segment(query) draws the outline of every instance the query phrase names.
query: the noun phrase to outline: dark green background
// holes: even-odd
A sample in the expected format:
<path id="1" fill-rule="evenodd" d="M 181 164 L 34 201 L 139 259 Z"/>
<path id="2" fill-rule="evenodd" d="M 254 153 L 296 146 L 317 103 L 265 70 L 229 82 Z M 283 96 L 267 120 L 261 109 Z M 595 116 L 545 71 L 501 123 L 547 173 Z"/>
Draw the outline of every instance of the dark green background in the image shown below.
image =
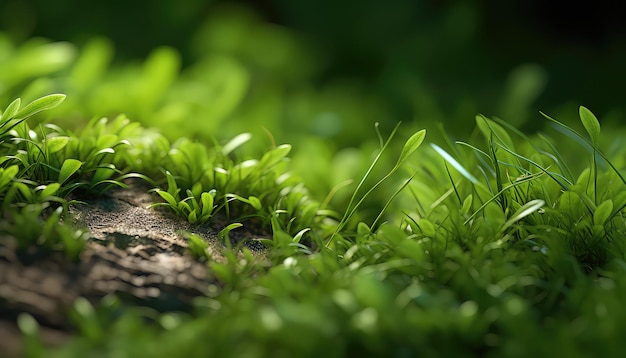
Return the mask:
<path id="1" fill-rule="evenodd" d="M 522 64 L 535 64 L 545 80 L 545 86 L 531 106 L 532 115 L 519 122 L 531 127 L 538 111 L 552 111 L 584 105 L 595 111 L 598 116 L 620 121 L 624 119 L 624 81 L 626 77 L 626 27 L 622 25 L 622 9 L 608 1 L 570 2 L 532 0 L 496 1 L 395 0 L 391 1 L 357 0 L 262 0 L 237 2 L 253 9 L 268 21 L 288 27 L 322 55 L 324 64 L 311 80 L 318 85 L 343 79 L 349 79 L 374 92 L 390 104 L 396 117 L 401 121 L 412 117 L 412 98 L 416 81 L 427 88 L 451 116 L 458 111 L 459 103 L 468 98 L 475 102 L 464 114 L 477 110 L 487 115 L 514 116 L 503 109 L 499 100 L 513 69 Z M 182 53 L 184 65 L 194 61 L 189 39 L 223 1 L 179 0 L 111 0 L 107 1 L 47 0 L 5 0 L 0 3 L 1 29 L 9 32 L 17 43 L 33 36 L 42 36 L 56 41 L 67 40 L 80 44 L 93 35 L 105 35 L 114 41 L 118 61 L 145 57 L 153 47 L 161 45 L 173 46 Z"/>

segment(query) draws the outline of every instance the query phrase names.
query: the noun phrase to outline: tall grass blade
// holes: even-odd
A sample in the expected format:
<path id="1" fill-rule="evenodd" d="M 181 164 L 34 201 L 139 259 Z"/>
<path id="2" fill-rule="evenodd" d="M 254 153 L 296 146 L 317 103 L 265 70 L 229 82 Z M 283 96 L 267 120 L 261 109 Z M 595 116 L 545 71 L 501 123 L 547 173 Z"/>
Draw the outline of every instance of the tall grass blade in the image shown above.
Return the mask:
<path id="1" fill-rule="evenodd" d="M 448 153 L 445 150 L 433 143 L 430 143 L 431 147 L 451 165 L 461 174 L 467 179 L 471 181 L 474 184 L 479 184 L 478 180 L 466 169 Z"/>

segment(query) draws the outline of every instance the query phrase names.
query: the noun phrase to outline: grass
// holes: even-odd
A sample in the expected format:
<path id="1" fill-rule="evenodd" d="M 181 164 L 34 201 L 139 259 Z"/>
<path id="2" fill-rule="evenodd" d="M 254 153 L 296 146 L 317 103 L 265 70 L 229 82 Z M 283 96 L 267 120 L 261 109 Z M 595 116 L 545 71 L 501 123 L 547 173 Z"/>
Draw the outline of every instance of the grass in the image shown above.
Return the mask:
<path id="1" fill-rule="evenodd" d="M 114 186 L 125 187 L 125 178 L 142 178 L 149 186 L 157 203 L 192 224 L 210 223 L 220 214 L 229 220 L 219 236 L 224 244 L 225 262 L 213 262 L 201 237 L 187 233 L 188 255 L 204 263 L 219 282 L 195 301 L 192 312 L 156 312 L 139 306 L 125 307 L 116 296 L 105 297 L 96 307 L 80 298 L 69 313 L 76 334 L 66 345 L 53 349 L 41 346 L 37 321 L 26 311 L 17 318 L 29 356 L 337 356 L 593 356 L 618 356 L 626 348 L 621 337 L 626 325 L 622 304 L 626 289 L 626 186 L 622 148 L 603 154 L 624 130 L 601 131 L 600 122 L 589 109 L 580 106 L 579 121 L 586 133 L 546 116 L 546 133 L 525 134 L 501 119 L 476 116 L 476 129 L 462 141 L 452 141 L 443 130 L 442 139 L 428 143 L 431 131 L 397 126 L 385 137 L 380 125 L 372 129 L 373 145 L 366 143 L 355 152 L 331 151 L 332 160 L 319 164 L 327 174 L 314 190 L 293 171 L 326 154 L 317 151 L 299 152 L 299 142 L 277 144 L 271 135 L 264 142 L 246 129 L 235 133 L 194 131 L 190 117 L 206 110 L 193 104 L 191 78 L 177 74 L 176 54 L 167 49 L 156 50 L 140 72 L 128 69 L 125 75 L 106 77 L 98 60 L 103 44 L 92 43 L 63 82 L 76 84 L 75 97 L 56 94 L 41 97 L 22 107 L 19 99 L 9 99 L 0 119 L 0 195 L 3 213 L 0 234 L 23 257 L 33 260 L 54 252 L 63 252 L 68 260 L 79 260 L 87 235 L 69 224 L 66 216 L 76 194 L 100 195 Z M 264 239 L 271 265 L 259 261 L 245 248 L 231 247 L 230 232 L 253 221 L 271 233 L 272 239 Z M 231 88 L 221 95 L 218 106 L 197 118 L 224 119 L 242 102 L 240 89 Z M 111 120 L 99 116 L 86 123 L 69 123 L 77 114 L 88 117 L 117 102 L 141 118 L 141 123 L 120 115 Z M 242 87 L 247 80 L 238 64 L 225 59 L 212 65 L 239 75 L 229 85 Z M 138 77 L 131 103 L 109 91 Z M 353 186 L 338 174 L 341 168 L 363 179 Z M 104 96 L 93 113 L 85 109 L 96 94 Z M 343 168 L 340 163 L 351 163 L 355 168 Z M 415 133 L 401 140 L 402 132 Z"/>

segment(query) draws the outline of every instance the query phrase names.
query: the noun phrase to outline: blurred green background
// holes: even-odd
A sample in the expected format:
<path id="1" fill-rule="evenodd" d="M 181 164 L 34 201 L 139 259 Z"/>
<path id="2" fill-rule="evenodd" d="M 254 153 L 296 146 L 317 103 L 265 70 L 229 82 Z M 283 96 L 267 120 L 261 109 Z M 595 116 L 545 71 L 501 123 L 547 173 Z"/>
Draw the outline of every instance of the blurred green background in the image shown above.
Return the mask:
<path id="1" fill-rule="evenodd" d="M 181 53 L 183 66 L 194 64 L 204 55 L 202 34 L 209 27 L 220 27 L 224 37 L 221 45 L 235 50 L 236 41 L 249 41 L 247 54 L 260 62 L 287 60 L 279 65 L 286 71 L 300 72 L 313 87 L 329 91 L 328 96 L 342 95 L 366 102 L 374 96 L 383 108 L 380 120 L 408 120 L 434 114 L 426 107 L 435 106 L 440 114 L 436 120 L 471 120 L 476 112 L 503 117 L 519 125 L 538 118 L 537 110 L 554 111 L 565 105 L 574 107 L 583 104 L 595 110 L 600 115 L 623 120 L 623 86 L 626 58 L 626 32 L 620 17 L 622 12 L 608 1 L 587 2 L 499 1 L 394 0 L 390 1 L 360 0 L 264 0 L 254 1 L 150 0 L 91 2 L 72 0 L 3 0 L 0 6 L 2 28 L 17 44 L 37 35 L 56 41 L 69 41 L 79 45 L 96 35 L 105 36 L 114 44 L 116 61 L 145 58 L 156 47 L 164 45 L 173 47 Z M 303 65 L 296 57 L 278 53 L 288 47 L 281 43 L 289 40 L 311 52 Z M 227 38 L 249 30 L 249 17 L 258 17 L 265 31 L 251 32 L 248 39 Z M 226 15 L 225 4 L 241 6 L 237 14 Z"/>
<path id="2" fill-rule="evenodd" d="M 0 103 L 6 104 L 19 95 L 25 102 L 56 91 L 69 95 L 64 105 L 50 113 L 58 125 L 79 127 L 93 116 L 115 116 L 121 112 L 145 125 L 158 127 L 171 141 L 183 136 L 222 143 L 242 132 L 251 132 L 255 139 L 239 152 L 242 160 L 278 143 L 293 143 L 293 168 L 313 192 L 323 196 L 344 179 L 357 177 L 371 161 L 378 144 L 373 123 L 380 122 L 383 135 L 402 120 L 402 138 L 424 127 L 429 130 L 428 141 L 441 142 L 439 122 L 452 139 L 466 139 L 475 128 L 475 115 L 497 116 L 530 134 L 547 125 L 539 110 L 567 123 L 576 123 L 579 104 L 591 108 L 605 127 L 622 126 L 626 114 L 623 100 L 626 56 L 626 26 L 622 25 L 620 6 L 607 1 L 584 3 L 569 2 L 470 0 L 465 1 L 425 0 L 360 1 L 302 0 L 216 1 L 186 0 L 110 0 L 102 3 L 71 0 L 4 0 L 0 2 Z"/>

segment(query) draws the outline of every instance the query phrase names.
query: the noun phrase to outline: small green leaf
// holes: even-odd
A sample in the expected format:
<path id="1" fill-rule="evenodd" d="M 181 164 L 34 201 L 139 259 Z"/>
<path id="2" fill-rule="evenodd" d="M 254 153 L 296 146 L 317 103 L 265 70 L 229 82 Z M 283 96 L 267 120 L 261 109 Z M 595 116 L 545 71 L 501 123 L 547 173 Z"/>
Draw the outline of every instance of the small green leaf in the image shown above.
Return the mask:
<path id="1" fill-rule="evenodd" d="M 108 154 L 115 154 L 115 150 L 112 148 L 104 148 L 96 152 L 91 156 L 94 157 L 101 155 Z"/>
<path id="2" fill-rule="evenodd" d="M 598 120 L 594 114 L 590 110 L 583 106 L 580 106 L 579 110 L 579 114 L 581 121 L 583 125 L 590 137 L 593 144 L 597 143 L 599 139 L 600 131 L 600 125 Z"/>
<path id="3" fill-rule="evenodd" d="M 417 150 L 422 143 L 424 139 L 426 134 L 426 130 L 422 129 L 410 137 L 405 144 L 396 164 L 396 167 L 398 167 L 413 153 Z"/>
<path id="4" fill-rule="evenodd" d="M 0 117 L 1 119 L 0 123 L 8 121 L 14 117 L 17 113 L 21 104 L 21 99 L 17 98 L 7 107 Z"/>
<path id="5" fill-rule="evenodd" d="M 466 170 L 461 164 L 442 148 L 431 142 L 431 146 L 435 149 L 437 153 L 441 156 L 449 163 L 460 173 L 466 178 L 475 184 L 479 183 L 477 179 Z"/>
<path id="6" fill-rule="evenodd" d="M 473 200 L 473 196 L 471 193 L 469 196 L 464 199 L 461 210 L 461 212 L 463 215 L 467 215 L 468 214 L 472 204 Z"/>
<path id="7" fill-rule="evenodd" d="M 100 341 L 104 335 L 104 331 L 99 324 L 97 312 L 89 301 L 83 297 L 78 297 L 74 303 L 74 312 L 75 318 L 78 323 L 78 327 L 83 335 L 93 342 Z"/>
<path id="8" fill-rule="evenodd" d="M 231 245 L 229 236 L 229 232 L 235 229 L 243 226 L 243 224 L 239 223 L 231 223 L 223 229 L 218 233 L 218 238 L 221 240 L 225 241 L 226 246 L 230 249 Z"/>
<path id="9" fill-rule="evenodd" d="M 61 94 L 53 94 L 51 95 L 45 96 L 35 100 L 26 106 L 15 115 L 14 119 L 21 119 L 29 117 L 41 111 L 51 109 L 56 107 L 64 101 L 67 95 Z"/>
<path id="10" fill-rule="evenodd" d="M 545 205 L 544 201 L 540 199 L 535 199 L 525 204 L 516 211 L 507 222 L 506 221 L 500 231 L 504 231 L 505 230 L 516 222 L 531 214 L 535 212 Z"/>
<path id="11" fill-rule="evenodd" d="M 191 201 L 191 207 L 197 211 L 200 211 L 200 207 L 198 202 L 196 198 L 190 189 L 187 189 L 186 192 L 188 197 L 186 199 L 187 201 Z"/>
<path id="12" fill-rule="evenodd" d="M 372 230 L 371 229 L 367 224 L 363 222 L 359 222 L 357 226 L 357 233 L 360 235 L 368 235 L 372 234 Z"/>
<path id="13" fill-rule="evenodd" d="M 65 136 L 57 136 L 59 137 L 55 137 L 47 139 L 46 138 L 45 144 L 49 155 L 50 154 L 55 153 L 61 150 L 67 145 L 69 141 L 69 137 Z"/>
<path id="14" fill-rule="evenodd" d="M 17 323 L 18 327 L 22 333 L 26 336 L 33 337 L 38 335 L 39 330 L 39 326 L 37 321 L 29 314 L 24 312 L 19 314 L 17 318 Z"/>
<path id="15" fill-rule="evenodd" d="M 178 201 L 177 209 L 183 213 L 189 213 L 193 210 L 191 206 L 187 203 L 188 202 L 184 200 L 179 202 Z"/>
<path id="16" fill-rule="evenodd" d="M 203 191 L 203 187 L 201 182 L 196 182 L 192 187 L 191 192 L 191 196 L 196 197 L 200 197 Z"/>
<path id="17" fill-rule="evenodd" d="M 82 297 L 77 298 L 74 303 L 74 308 L 77 313 L 83 318 L 87 319 L 91 319 L 95 318 L 96 313 L 94 308 L 90 302 L 86 299 Z"/>
<path id="18" fill-rule="evenodd" d="M 305 233 L 311 230 L 310 228 L 305 228 L 301 230 L 293 237 L 292 242 L 294 242 L 299 243 L 302 239 Z"/>
<path id="19" fill-rule="evenodd" d="M 114 134 L 102 134 L 97 138 L 96 142 L 96 146 L 100 148 L 103 148 L 112 147 L 120 143 L 118 135 Z"/>
<path id="20" fill-rule="evenodd" d="M 252 137 L 253 136 L 249 133 L 243 133 L 238 135 L 232 139 L 226 144 L 222 147 L 222 154 L 227 155 L 237 148 L 249 141 Z"/>
<path id="21" fill-rule="evenodd" d="M 268 168 L 276 164 L 289 154 L 291 150 L 291 145 L 287 144 L 283 144 L 269 151 L 264 154 L 261 160 L 261 167 Z"/>
<path id="22" fill-rule="evenodd" d="M 178 189 L 177 184 L 173 175 L 168 171 L 166 171 L 166 175 L 168 186 L 168 187 L 167 191 L 174 196 L 176 196 L 179 190 Z"/>
<path id="23" fill-rule="evenodd" d="M 211 214 L 213 209 L 214 199 L 212 195 L 206 192 L 201 193 L 202 213 L 202 218 L 207 217 Z"/>
<path id="24" fill-rule="evenodd" d="M 261 210 L 263 206 L 262 205 L 261 201 L 256 197 L 254 196 L 250 196 L 248 199 L 248 204 L 252 206 L 255 210 Z"/>
<path id="25" fill-rule="evenodd" d="M 19 171 L 19 167 L 17 165 L 13 165 L 7 168 L 0 168 L 0 189 L 10 183 L 12 179 L 16 176 Z"/>
<path id="26" fill-rule="evenodd" d="M 611 215 L 613 210 L 613 202 L 610 198 L 598 205 L 593 215 L 593 222 L 597 225 L 601 225 L 605 224 L 608 219 Z"/>
<path id="27" fill-rule="evenodd" d="M 52 196 L 56 194 L 60 187 L 60 183 L 52 183 L 46 186 L 42 186 L 41 191 L 38 196 L 43 199 Z"/>
<path id="28" fill-rule="evenodd" d="M 109 165 L 99 167 L 94 173 L 94 174 L 91 181 L 92 185 L 98 184 L 99 183 L 105 180 L 110 178 L 115 172 L 116 167 L 112 164 L 107 164 Z"/>
<path id="29" fill-rule="evenodd" d="M 156 193 L 160 196 L 170 205 L 174 208 L 177 208 L 177 202 L 171 194 L 165 191 L 158 189 L 157 188 Z"/>
<path id="30" fill-rule="evenodd" d="M 189 233 L 184 236 L 187 238 L 188 248 L 192 256 L 196 259 L 204 261 L 210 257 L 208 251 L 208 243 L 196 234 Z"/>
<path id="31" fill-rule="evenodd" d="M 74 159 L 66 159 L 63 163 L 59 173 L 58 182 L 62 184 L 69 179 L 72 175 L 76 173 L 81 166 L 82 162 L 78 160 Z"/>
<path id="32" fill-rule="evenodd" d="M 15 194 L 19 192 L 26 200 L 27 201 L 32 201 L 34 200 L 34 196 L 32 191 L 30 187 L 23 183 L 18 181 L 14 181 L 12 185 L 12 190 Z M 5 200 L 9 202 L 11 201 L 5 198 Z M 8 193 L 6 197 L 9 197 Z"/>
<path id="33" fill-rule="evenodd" d="M 429 220 L 425 218 L 419 218 L 421 219 L 417 220 L 417 224 L 423 234 L 430 237 L 434 237 L 436 234 L 436 230 L 434 224 Z"/>
<path id="34" fill-rule="evenodd" d="M 193 224 L 197 222 L 197 212 L 194 208 L 193 210 L 191 210 L 187 218 L 189 223 Z"/>

